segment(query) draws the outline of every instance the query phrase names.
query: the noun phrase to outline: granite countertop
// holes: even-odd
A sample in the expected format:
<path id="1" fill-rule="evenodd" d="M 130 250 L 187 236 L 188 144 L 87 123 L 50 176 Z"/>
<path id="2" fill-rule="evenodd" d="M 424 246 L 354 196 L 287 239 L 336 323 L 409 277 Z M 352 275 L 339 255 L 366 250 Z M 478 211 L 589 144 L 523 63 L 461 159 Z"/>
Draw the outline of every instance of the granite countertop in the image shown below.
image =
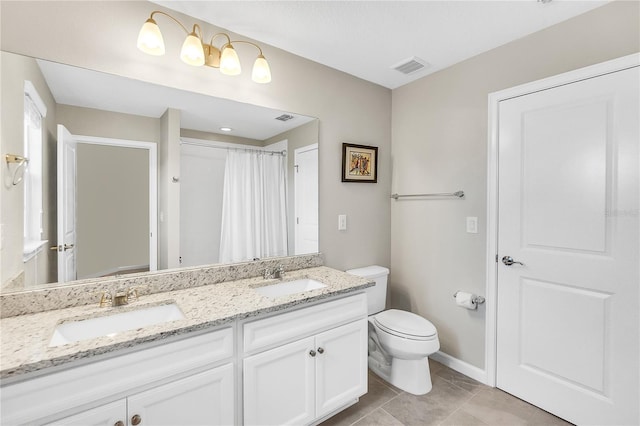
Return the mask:
<path id="1" fill-rule="evenodd" d="M 279 280 L 265 280 L 261 277 L 257 277 L 141 296 L 138 300 L 123 307 L 101 308 L 97 305 L 81 306 L 4 318 L 0 322 L 0 379 L 16 378 L 21 375 L 83 359 L 190 332 L 230 323 L 236 320 L 276 311 L 369 287 L 374 284 L 365 279 L 322 266 L 287 272 L 284 281 L 306 278 L 312 278 L 327 285 L 323 288 L 276 298 L 262 297 L 253 288 L 279 282 Z M 57 325 L 62 322 L 117 313 L 172 302 L 176 303 L 186 318 L 119 333 L 111 337 L 105 336 L 49 348 L 49 342 Z"/>

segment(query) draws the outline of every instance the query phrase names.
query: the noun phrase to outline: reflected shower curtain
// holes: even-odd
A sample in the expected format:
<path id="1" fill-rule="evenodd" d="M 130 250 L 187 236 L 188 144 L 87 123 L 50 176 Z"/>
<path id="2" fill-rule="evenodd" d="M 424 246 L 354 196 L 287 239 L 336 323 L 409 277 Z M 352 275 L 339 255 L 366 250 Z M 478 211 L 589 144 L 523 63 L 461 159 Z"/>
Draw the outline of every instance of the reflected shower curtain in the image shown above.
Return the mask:
<path id="1" fill-rule="evenodd" d="M 220 258 L 220 263 L 230 263 L 270 257 L 287 255 L 286 175 L 286 156 L 257 152 L 229 151 L 226 159 L 223 198 Z"/>

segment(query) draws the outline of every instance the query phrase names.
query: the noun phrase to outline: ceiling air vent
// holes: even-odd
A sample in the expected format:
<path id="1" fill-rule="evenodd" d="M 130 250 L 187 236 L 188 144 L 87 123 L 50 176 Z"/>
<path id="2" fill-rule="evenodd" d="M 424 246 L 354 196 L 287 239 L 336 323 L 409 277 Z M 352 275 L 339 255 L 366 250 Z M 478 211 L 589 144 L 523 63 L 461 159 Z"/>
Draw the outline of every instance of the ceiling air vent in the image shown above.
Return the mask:
<path id="1" fill-rule="evenodd" d="M 278 117 L 274 118 L 277 120 L 279 120 L 285 122 L 294 118 L 294 116 L 289 114 L 283 114 Z"/>
<path id="2" fill-rule="evenodd" d="M 410 58 L 399 63 L 392 67 L 393 69 L 398 71 L 406 75 L 414 73 L 428 67 L 428 64 L 423 60 L 419 58 L 414 56 L 415 57 Z"/>

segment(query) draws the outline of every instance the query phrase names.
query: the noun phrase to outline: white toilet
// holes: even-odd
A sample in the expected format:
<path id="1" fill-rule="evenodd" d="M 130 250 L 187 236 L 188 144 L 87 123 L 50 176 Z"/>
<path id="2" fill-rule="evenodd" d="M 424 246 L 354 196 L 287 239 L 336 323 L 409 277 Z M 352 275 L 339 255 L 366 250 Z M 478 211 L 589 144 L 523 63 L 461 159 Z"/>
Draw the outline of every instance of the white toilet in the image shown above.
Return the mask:
<path id="1" fill-rule="evenodd" d="M 393 385 L 411 394 L 420 395 L 428 393 L 432 387 L 429 366 L 427 356 L 439 350 L 440 346 L 436 329 L 432 323 L 420 316 L 410 312 L 395 309 L 385 310 L 387 282 L 389 272 L 387 268 L 373 265 L 367 267 L 349 270 L 348 273 L 366 278 L 375 281 L 376 285 L 366 289 L 368 301 L 369 327 L 368 352 L 368 367 L 377 375 Z"/>

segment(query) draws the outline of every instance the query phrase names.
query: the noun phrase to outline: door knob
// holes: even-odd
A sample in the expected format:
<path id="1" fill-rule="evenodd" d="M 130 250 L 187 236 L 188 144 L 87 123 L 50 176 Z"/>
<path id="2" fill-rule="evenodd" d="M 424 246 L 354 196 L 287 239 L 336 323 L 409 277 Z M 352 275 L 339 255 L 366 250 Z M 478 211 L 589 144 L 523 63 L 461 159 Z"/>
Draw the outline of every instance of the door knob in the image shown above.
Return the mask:
<path id="1" fill-rule="evenodd" d="M 50 250 L 55 250 L 60 252 L 65 251 L 66 251 L 73 248 L 74 246 L 74 244 L 64 244 L 64 247 L 63 245 L 53 246 L 50 247 Z"/>
<path id="2" fill-rule="evenodd" d="M 522 262 L 516 261 L 510 256 L 504 256 L 502 259 L 503 264 L 510 266 L 514 264 L 518 264 L 524 266 L 524 265 Z"/>

